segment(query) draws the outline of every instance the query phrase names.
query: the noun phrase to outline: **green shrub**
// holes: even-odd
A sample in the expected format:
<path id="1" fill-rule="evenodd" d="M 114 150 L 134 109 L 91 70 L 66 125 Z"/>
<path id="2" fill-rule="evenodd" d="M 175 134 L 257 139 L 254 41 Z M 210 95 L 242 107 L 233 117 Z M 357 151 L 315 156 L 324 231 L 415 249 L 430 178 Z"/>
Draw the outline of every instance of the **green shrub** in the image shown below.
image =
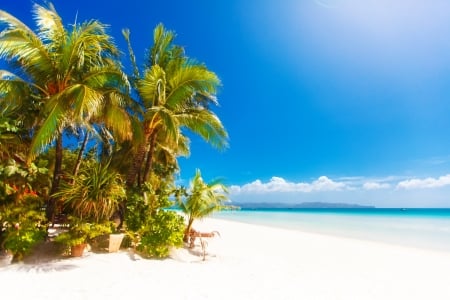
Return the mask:
<path id="1" fill-rule="evenodd" d="M 145 225 L 150 214 L 150 210 L 149 206 L 147 202 L 141 194 L 137 191 L 133 191 L 129 192 L 127 197 L 125 217 L 126 227 L 128 231 L 137 232 Z"/>
<path id="2" fill-rule="evenodd" d="M 128 194 L 126 205 L 125 222 L 128 236 L 131 240 L 134 247 L 143 257 L 152 258 L 163 258 L 168 256 L 169 252 L 172 247 L 181 247 L 183 244 L 183 237 L 185 229 L 184 220 L 182 216 L 172 211 L 163 210 L 168 207 L 174 204 L 168 199 L 173 190 L 162 182 L 159 182 L 158 188 L 154 189 L 149 183 L 144 183 L 140 188 L 130 190 Z"/>
<path id="3" fill-rule="evenodd" d="M 46 231 L 39 228 L 35 226 L 24 226 L 23 224 L 16 230 L 9 231 L 6 237 L 4 246 L 6 250 L 12 251 L 13 257 L 13 261 L 17 262 L 22 260 L 31 250 L 36 244 L 44 240 L 46 235 Z"/>
<path id="4" fill-rule="evenodd" d="M 90 242 L 95 238 L 102 235 L 112 233 L 113 223 L 108 221 L 101 223 L 89 223 L 75 217 L 71 217 L 69 220 L 70 223 L 70 227 L 68 231 L 60 234 L 54 240 L 68 246 L 74 246 Z"/>
<path id="5" fill-rule="evenodd" d="M 2 206 L 0 209 L 0 221 L 1 228 L 0 239 L 1 247 L 5 250 L 10 251 L 13 255 L 13 261 L 21 261 L 32 249 L 36 244 L 44 240 L 46 236 L 46 228 L 44 225 L 45 219 L 44 212 L 39 209 L 39 204 L 34 197 L 31 197 L 19 205 L 13 204 Z"/>
<path id="6" fill-rule="evenodd" d="M 148 219 L 146 224 L 139 230 L 140 240 L 137 249 L 144 257 L 155 258 L 163 258 L 169 255 L 170 248 L 175 247 L 181 247 L 183 244 L 183 236 L 185 228 L 183 217 L 174 212 L 170 211 L 159 210 L 154 216 Z"/>

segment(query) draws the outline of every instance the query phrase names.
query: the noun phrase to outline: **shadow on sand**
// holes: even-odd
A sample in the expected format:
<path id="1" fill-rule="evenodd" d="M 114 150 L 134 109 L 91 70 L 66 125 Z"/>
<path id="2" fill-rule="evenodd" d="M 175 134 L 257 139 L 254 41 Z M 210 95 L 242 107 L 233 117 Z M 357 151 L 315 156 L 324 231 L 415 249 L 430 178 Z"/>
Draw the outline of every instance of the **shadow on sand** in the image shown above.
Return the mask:
<path id="1" fill-rule="evenodd" d="M 36 246 L 29 255 L 26 256 L 22 262 L 16 263 L 10 263 L 12 258 L 10 255 L 4 254 L 2 256 L 3 263 L 0 266 L 0 270 L 13 270 L 27 272 L 46 272 L 65 271 L 77 268 L 77 266 L 69 263 L 61 263 L 68 258 L 64 255 L 65 250 L 64 246 L 52 241 L 46 241 Z"/>

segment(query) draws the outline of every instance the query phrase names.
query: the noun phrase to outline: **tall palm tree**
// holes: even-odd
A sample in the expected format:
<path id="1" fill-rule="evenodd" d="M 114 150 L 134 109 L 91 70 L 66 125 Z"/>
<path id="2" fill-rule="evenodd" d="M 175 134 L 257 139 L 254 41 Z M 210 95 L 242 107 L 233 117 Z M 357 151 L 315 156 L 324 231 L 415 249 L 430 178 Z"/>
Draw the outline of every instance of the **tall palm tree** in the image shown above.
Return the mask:
<path id="1" fill-rule="evenodd" d="M 151 171 L 155 153 L 157 147 L 177 144 L 183 134 L 182 128 L 187 128 L 192 132 L 199 135 L 206 141 L 219 148 L 227 147 L 227 133 L 220 120 L 209 108 L 209 104 L 218 105 L 215 95 L 220 82 L 216 74 L 210 71 L 203 65 L 185 56 L 183 48 L 173 44 L 175 33 L 166 30 L 161 23 L 154 29 L 154 41 L 142 75 L 140 73 L 131 47 L 129 31 L 124 31 L 124 35 L 129 45 L 131 60 L 134 64 L 133 83 L 144 111 L 141 124 L 142 139 L 137 145 L 133 161 L 128 173 L 127 182 L 129 186 L 134 185 L 137 179 L 138 185 L 147 180 Z"/>
<path id="2" fill-rule="evenodd" d="M 193 223 L 196 219 L 201 219 L 210 215 L 214 212 L 228 207 L 224 202 L 228 200 L 227 194 L 228 192 L 227 188 L 218 180 L 214 180 L 209 183 L 205 183 L 201 175 L 200 170 L 196 170 L 196 174 L 191 181 L 190 184 L 185 201 L 178 199 L 178 205 L 188 219 L 187 227 L 185 233 L 184 240 L 187 241 L 190 230 L 191 231 Z"/>
<path id="3" fill-rule="evenodd" d="M 34 32 L 18 19 L 6 12 L 0 10 L 0 22 L 6 26 L 0 33 L 0 58 L 5 58 L 17 72 L 0 71 L 0 95 L 14 107 L 23 107 L 34 112 L 34 118 L 29 131 L 32 138 L 29 154 L 29 161 L 54 143 L 55 151 L 55 160 L 51 194 L 57 191 L 62 173 L 63 132 L 68 126 L 84 126 L 101 114 L 109 99 L 116 97 L 121 98 L 127 94 L 128 83 L 118 62 L 119 51 L 106 31 L 106 26 L 95 20 L 79 24 L 77 23 L 67 30 L 52 4 L 46 7 L 35 4 L 33 9 L 38 29 Z M 49 198 L 47 214 L 49 218 L 53 213 L 54 199 Z M 114 126 L 114 131 L 125 127 Z"/>

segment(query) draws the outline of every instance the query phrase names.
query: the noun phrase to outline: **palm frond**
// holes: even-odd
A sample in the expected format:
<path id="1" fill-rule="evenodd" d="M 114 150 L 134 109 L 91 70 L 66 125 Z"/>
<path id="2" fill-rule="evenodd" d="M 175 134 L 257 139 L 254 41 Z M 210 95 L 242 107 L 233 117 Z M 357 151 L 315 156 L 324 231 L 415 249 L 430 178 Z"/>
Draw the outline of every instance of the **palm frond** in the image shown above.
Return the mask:
<path id="1" fill-rule="evenodd" d="M 199 135 L 206 141 L 210 143 L 215 147 L 219 149 L 225 149 L 228 145 L 228 134 L 226 130 L 222 124 L 219 118 L 212 112 L 208 110 L 200 108 L 201 109 L 191 109 L 176 116 L 181 125 L 184 126 L 193 132 Z"/>
<path id="2" fill-rule="evenodd" d="M 174 166 L 178 169 L 178 163 L 176 158 L 177 158 L 178 153 L 175 153 L 176 149 L 174 149 L 174 147 L 165 146 L 160 144 L 158 144 L 159 146 L 155 154 L 155 161 L 165 166 Z"/>
<path id="3" fill-rule="evenodd" d="M 10 62 L 15 62 L 30 76 L 37 81 L 44 81 L 48 79 L 48 74 L 52 71 L 54 66 L 51 62 L 50 54 L 47 47 L 37 34 L 36 34 L 27 26 L 19 20 L 7 12 L 0 10 L 0 23 L 6 24 L 6 28 L 0 33 L 0 57 L 4 57 Z"/>
<path id="4" fill-rule="evenodd" d="M 43 42 L 48 42 L 51 47 L 51 51 L 57 50 L 62 46 L 60 42 L 63 42 L 66 35 L 66 32 L 61 19 L 54 7 L 50 2 L 48 5 L 48 9 L 42 6 L 35 3 L 34 6 L 34 16 L 38 29 L 38 35 Z"/>
<path id="5" fill-rule="evenodd" d="M 26 87 L 31 91 L 33 89 L 36 91 L 40 92 L 45 95 L 46 95 L 46 93 L 45 89 L 32 82 L 27 81 L 17 75 L 6 70 L 0 70 L 0 80 L 2 80 L 6 85 L 8 81 L 12 84 L 16 84 L 21 86 Z M 8 92 L 15 92 L 12 90 Z M 3 92 L 1 91 L 0 91 L 1 94 Z"/>
<path id="6" fill-rule="evenodd" d="M 208 70 L 202 66 L 192 66 L 188 65 L 178 70 L 168 81 L 169 89 L 169 93 L 167 97 L 167 105 L 171 107 L 175 107 L 181 103 L 186 102 L 186 100 L 195 100 L 194 96 L 197 94 L 204 95 L 212 95 L 216 94 L 218 86 L 220 85 L 220 81 L 215 73 Z"/>
<path id="7" fill-rule="evenodd" d="M 123 92 L 124 94 L 128 94 L 130 90 L 130 84 L 125 74 L 119 69 L 115 66 L 109 66 L 107 67 L 96 67 L 84 73 L 82 78 L 80 78 L 83 83 L 93 88 L 106 90 L 109 89 L 117 91 L 119 90 Z"/>
<path id="8" fill-rule="evenodd" d="M 0 33 L 0 58 L 4 58 L 9 62 L 18 65 L 31 79 L 37 83 L 42 82 L 47 82 L 49 79 L 49 74 L 52 74 L 54 70 L 49 54 L 44 44 L 40 41 L 38 37 L 31 35 L 24 31 L 19 29 L 13 29 L 15 30 L 4 31 Z"/>
<path id="9" fill-rule="evenodd" d="M 171 55 L 170 51 L 172 47 L 172 44 L 175 38 L 175 33 L 172 31 L 166 30 L 163 24 L 160 23 L 155 27 L 153 37 L 154 35 L 154 43 L 150 53 L 150 56 L 148 60 L 148 67 L 155 65 L 159 65 L 164 68 L 171 59 Z"/>
<path id="10" fill-rule="evenodd" d="M 34 35 L 33 31 L 31 29 L 18 19 L 12 15 L 5 11 L 1 10 L 0 11 L 0 23 L 3 23 L 7 25 L 7 29 L 9 30 L 14 29 L 20 29 L 27 32 L 32 35 Z"/>
<path id="11" fill-rule="evenodd" d="M 136 62 L 136 58 L 132 47 L 131 45 L 130 34 L 131 34 L 129 29 L 124 29 L 123 28 L 122 33 L 127 43 L 129 54 L 129 55 L 133 70 L 133 81 L 137 80 L 140 76 L 139 68 L 138 67 Z"/>
<path id="12" fill-rule="evenodd" d="M 31 91 L 28 83 L 17 76 L 5 70 L 0 70 L 0 108 L 8 108 L 7 111 L 12 111 L 21 108 L 27 102 L 28 102 Z"/>
<path id="13" fill-rule="evenodd" d="M 168 137 L 177 138 L 179 134 L 179 125 L 178 121 L 173 113 L 169 110 L 163 107 L 153 107 L 148 109 L 144 117 L 151 122 L 148 122 L 151 129 L 163 128 Z"/>
<path id="14" fill-rule="evenodd" d="M 61 94 L 61 99 L 70 107 L 73 112 L 74 117 L 79 120 L 89 119 L 100 111 L 103 103 L 103 95 L 98 91 L 89 87 L 88 85 L 79 84 L 75 84 L 65 89 Z"/>
<path id="15" fill-rule="evenodd" d="M 157 139 L 159 147 L 157 148 L 164 148 L 171 149 L 171 154 L 172 152 L 174 156 L 181 156 L 188 157 L 190 154 L 190 141 L 188 137 L 182 134 L 178 134 L 178 137 L 168 136 L 165 131 L 162 130 L 158 132 L 158 137 Z"/>
<path id="16" fill-rule="evenodd" d="M 55 95 L 50 103 L 55 104 L 49 109 L 48 107 L 48 114 L 45 120 L 33 137 L 30 149 L 30 158 L 34 158 L 38 154 L 44 151 L 48 145 L 52 142 L 60 131 L 64 124 L 63 120 L 65 119 L 66 107 L 62 106 L 60 101 L 57 100 L 58 96 L 59 95 Z"/>
<path id="17" fill-rule="evenodd" d="M 112 130 L 117 137 L 122 141 L 127 140 L 132 140 L 133 136 L 132 126 L 130 117 L 124 109 L 117 105 L 105 105 L 105 111 L 102 118 L 107 128 Z M 114 97 L 114 95 L 109 95 L 112 96 Z"/>
<path id="18" fill-rule="evenodd" d="M 107 26 L 97 21 L 90 21 L 78 26 L 74 26 L 72 31 L 69 33 L 66 45 L 63 49 L 63 58 L 61 61 L 65 63 L 61 66 L 61 70 L 70 70 L 74 69 L 80 71 L 88 71 L 99 66 L 104 66 L 109 64 L 105 58 L 118 57 L 119 52 L 112 40 L 112 39 L 106 32 Z"/>
<path id="19" fill-rule="evenodd" d="M 136 147 L 144 142 L 145 139 L 144 130 L 142 126 L 142 122 L 138 119 L 133 117 L 129 120 L 131 120 L 131 124 L 133 135 L 133 137 L 132 142 L 134 147 Z"/>
<path id="20" fill-rule="evenodd" d="M 138 90 L 141 97 L 145 106 L 148 107 L 156 106 L 160 105 L 164 105 L 166 101 L 165 97 L 166 91 L 166 79 L 164 70 L 158 65 L 154 65 L 144 74 L 144 78 L 138 81 Z"/>

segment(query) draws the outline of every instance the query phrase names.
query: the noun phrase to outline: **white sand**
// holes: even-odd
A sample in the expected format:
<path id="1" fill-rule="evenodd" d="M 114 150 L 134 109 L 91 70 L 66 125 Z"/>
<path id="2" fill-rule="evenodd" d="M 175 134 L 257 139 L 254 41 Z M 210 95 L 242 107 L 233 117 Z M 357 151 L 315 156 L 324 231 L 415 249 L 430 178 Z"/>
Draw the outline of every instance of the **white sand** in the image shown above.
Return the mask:
<path id="1" fill-rule="evenodd" d="M 19 264 L 0 268 L 0 299 L 80 299 L 129 299 L 136 296 L 146 299 L 324 299 L 450 299 L 450 253 L 429 251 L 358 240 L 347 239 L 243 224 L 213 219 L 194 223 L 196 229 L 207 231 L 218 230 L 222 236 L 209 239 L 207 261 L 194 254 L 200 251 L 199 247 L 192 253 L 185 249 L 175 251 L 171 259 L 159 260 L 132 259 L 130 252 L 124 251 L 118 253 L 104 254 L 87 253 L 83 258 L 73 258 L 37 264 Z"/>

